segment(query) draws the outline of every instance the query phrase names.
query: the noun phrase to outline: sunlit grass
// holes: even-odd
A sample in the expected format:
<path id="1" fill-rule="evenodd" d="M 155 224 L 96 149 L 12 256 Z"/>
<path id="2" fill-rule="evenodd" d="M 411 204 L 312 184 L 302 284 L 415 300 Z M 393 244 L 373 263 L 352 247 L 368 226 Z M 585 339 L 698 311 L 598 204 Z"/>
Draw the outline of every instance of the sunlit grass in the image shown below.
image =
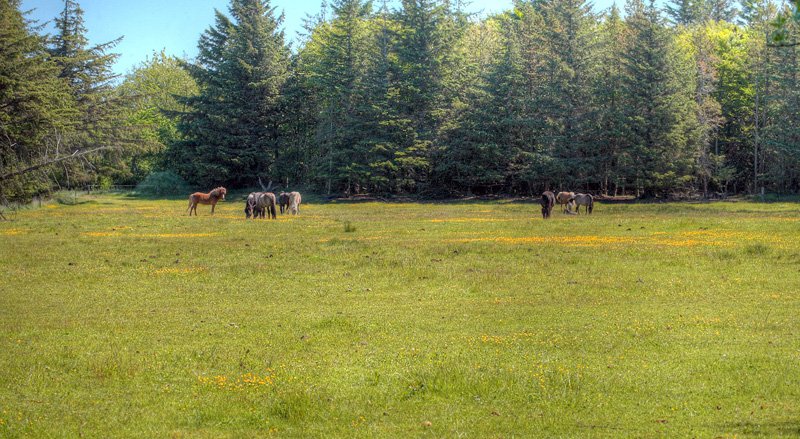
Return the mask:
<path id="1" fill-rule="evenodd" d="M 187 217 L 185 200 L 140 200 L 119 196 L 98 196 L 21 211 L 0 224 L 0 428 L 0 437 L 329 437 L 765 437 L 798 435 L 800 372 L 800 238 L 798 205 L 745 203 L 596 205 L 594 214 L 542 220 L 537 203 L 305 203 L 300 216 L 279 215 L 278 220 L 244 220 L 243 201 L 232 195 L 210 216 L 210 206 L 199 206 L 199 217 Z"/>

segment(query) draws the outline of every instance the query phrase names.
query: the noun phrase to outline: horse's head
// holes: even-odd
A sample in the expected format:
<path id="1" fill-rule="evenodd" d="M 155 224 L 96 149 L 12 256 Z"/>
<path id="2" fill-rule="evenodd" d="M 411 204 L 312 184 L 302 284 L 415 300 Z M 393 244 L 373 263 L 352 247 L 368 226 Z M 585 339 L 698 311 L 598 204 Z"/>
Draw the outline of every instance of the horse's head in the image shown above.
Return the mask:
<path id="1" fill-rule="evenodd" d="M 221 199 L 224 200 L 225 198 L 226 193 L 226 189 L 224 187 L 220 187 L 214 190 L 217 192 Z"/>

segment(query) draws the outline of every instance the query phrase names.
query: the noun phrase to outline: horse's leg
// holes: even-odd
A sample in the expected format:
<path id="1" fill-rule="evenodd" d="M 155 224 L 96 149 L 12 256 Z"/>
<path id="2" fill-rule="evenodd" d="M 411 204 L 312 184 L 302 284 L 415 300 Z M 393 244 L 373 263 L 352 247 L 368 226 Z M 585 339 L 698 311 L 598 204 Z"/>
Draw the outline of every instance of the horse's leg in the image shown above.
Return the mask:
<path id="1" fill-rule="evenodd" d="M 212 209 L 211 214 L 213 217 L 214 213 L 216 202 L 212 202 Z"/>

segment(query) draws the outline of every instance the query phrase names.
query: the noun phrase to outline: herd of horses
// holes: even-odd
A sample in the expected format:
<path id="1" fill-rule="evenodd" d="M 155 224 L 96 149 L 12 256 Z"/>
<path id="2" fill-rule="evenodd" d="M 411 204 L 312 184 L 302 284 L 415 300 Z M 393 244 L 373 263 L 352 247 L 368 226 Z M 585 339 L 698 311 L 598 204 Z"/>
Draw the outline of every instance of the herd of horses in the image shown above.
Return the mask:
<path id="1" fill-rule="evenodd" d="M 282 191 L 277 198 L 272 192 L 253 192 L 249 194 L 246 200 L 245 213 L 247 219 L 252 218 L 263 218 L 268 217 L 272 219 L 276 219 L 276 204 L 279 204 L 281 213 L 290 212 L 295 215 L 299 215 L 299 206 L 301 203 L 301 194 L 295 191 L 287 193 Z M 193 213 L 197 216 L 197 204 L 212 205 L 211 213 L 213 216 L 216 204 L 220 200 L 224 200 L 227 192 L 224 187 L 217 187 L 209 193 L 196 192 L 189 196 L 189 204 L 187 208 L 190 217 Z"/>
<path id="2" fill-rule="evenodd" d="M 245 210 L 246 218 L 266 218 L 276 219 L 276 204 L 279 205 L 281 213 L 290 212 L 295 215 L 299 215 L 299 206 L 302 198 L 299 192 L 294 191 L 289 193 L 281 192 L 277 198 L 270 192 L 253 192 L 248 195 L 246 202 Z"/>
<path id="3" fill-rule="evenodd" d="M 584 206 L 586 214 L 591 214 L 593 210 L 594 202 L 593 196 L 589 194 L 576 194 L 573 192 L 559 192 L 557 195 L 550 191 L 545 191 L 541 197 L 541 202 L 543 219 L 550 219 L 554 205 L 558 202 L 565 214 L 575 215 L 580 214 L 580 207 Z M 576 207 L 576 212 L 572 212 L 572 207 Z"/>
<path id="4" fill-rule="evenodd" d="M 301 194 L 295 191 L 291 192 L 281 192 L 277 198 L 273 192 L 252 192 L 247 196 L 245 210 L 246 218 L 267 218 L 276 219 L 276 205 L 278 205 L 282 214 L 286 211 L 295 215 L 299 215 L 299 206 L 301 202 Z M 544 219 L 549 219 L 557 201 L 566 214 L 576 215 L 580 213 L 580 207 L 584 205 L 585 213 L 591 214 L 593 210 L 594 200 L 592 195 L 570 192 L 560 192 L 556 194 L 550 191 L 545 191 L 541 197 L 542 214 Z M 211 215 L 214 214 L 215 205 L 220 199 L 224 200 L 227 190 L 223 187 L 217 187 L 208 194 L 199 192 L 190 195 L 188 209 L 190 217 L 193 211 L 197 217 L 197 204 L 212 205 Z M 571 211 L 574 206 L 577 212 Z"/>

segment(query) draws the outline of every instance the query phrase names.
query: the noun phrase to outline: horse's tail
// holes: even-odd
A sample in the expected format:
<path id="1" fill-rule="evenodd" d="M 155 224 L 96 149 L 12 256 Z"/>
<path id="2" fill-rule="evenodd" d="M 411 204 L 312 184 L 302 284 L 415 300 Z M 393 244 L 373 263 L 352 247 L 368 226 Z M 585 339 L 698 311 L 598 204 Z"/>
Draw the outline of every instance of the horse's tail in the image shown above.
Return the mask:
<path id="1" fill-rule="evenodd" d="M 188 203 L 187 212 L 191 207 L 193 202 L 192 197 L 190 194 L 189 199 L 189 205 Z"/>
<path id="2" fill-rule="evenodd" d="M 593 210 L 594 202 L 593 196 L 589 195 L 589 200 L 588 213 L 591 214 Z"/>
<path id="3" fill-rule="evenodd" d="M 272 203 L 269 207 L 271 215 L 271 219 L 276 219 L 276 208 L 275 203 Z"/>

